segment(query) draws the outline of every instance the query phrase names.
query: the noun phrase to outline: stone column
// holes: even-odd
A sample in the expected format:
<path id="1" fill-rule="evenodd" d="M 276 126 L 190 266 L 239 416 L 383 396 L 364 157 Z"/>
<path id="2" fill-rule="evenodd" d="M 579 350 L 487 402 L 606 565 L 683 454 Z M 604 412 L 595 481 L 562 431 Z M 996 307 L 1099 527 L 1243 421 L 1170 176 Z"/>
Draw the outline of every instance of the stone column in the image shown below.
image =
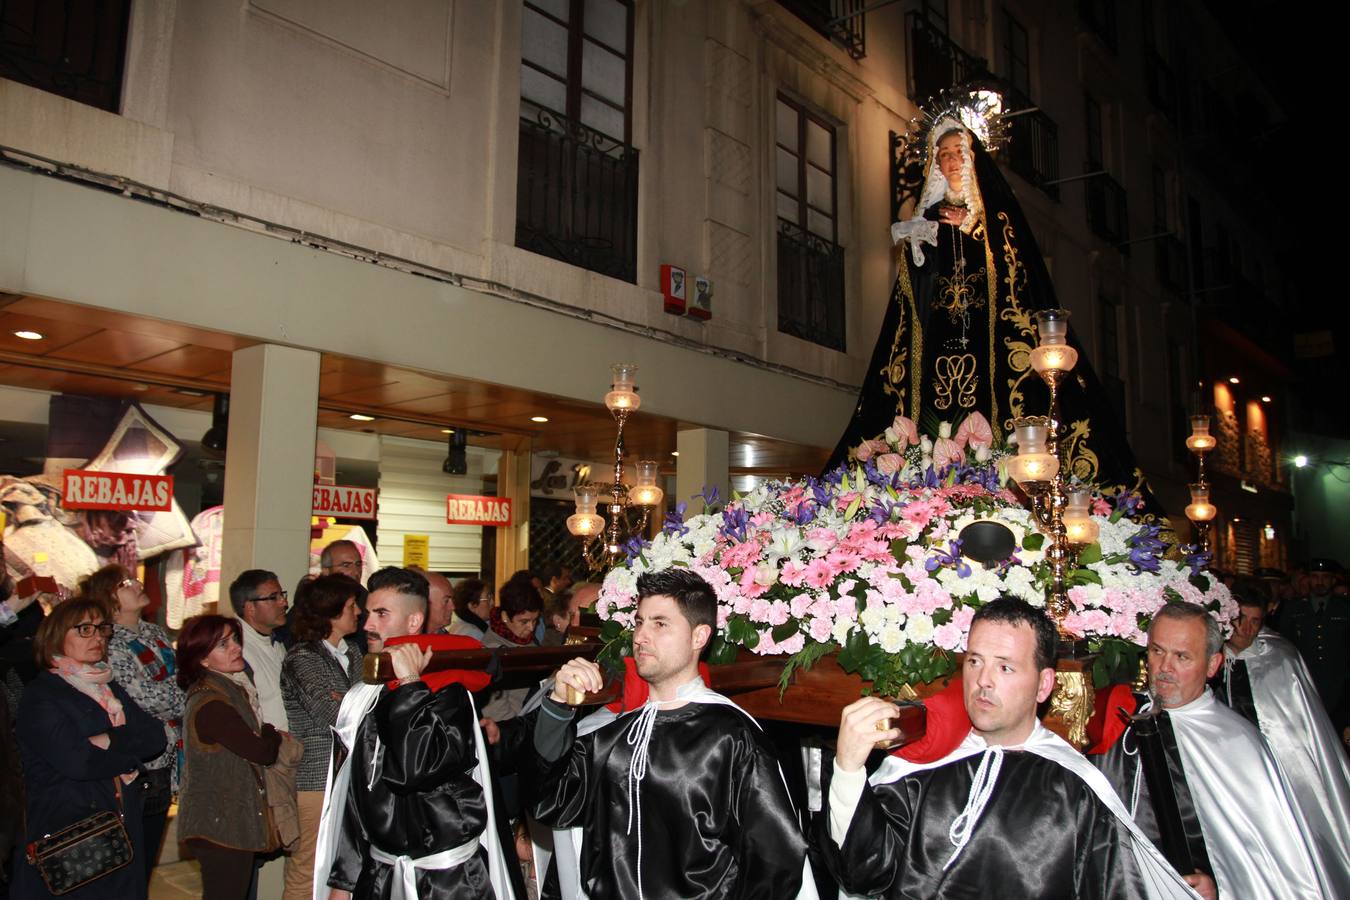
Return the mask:
<path id="1" fill-rule="evenodd" d="M 676 497 L 667 499 L 667 507 L 673 509 L 678 502 L 688 502 L 688 515 L 703 513 L 702 501 L 689 499 L 694 495 L 701 493 L 705 487 L 717 487 L 721 503 L 725 503 L 729 496 L 729 434 L 725 431 L 700 428 L 678 431 L 677 438 Z"/>
<path id="2" fill-rule="evenodd" d="M 244 570 L 258 567 L 276 572 L 284 589 L 290 591 L 308 570 L 320 363 L 320 353 L 262 343 L 233 353 L 228 439 L 226 456 L 220 612 L 227 614 L 229 609 L 228 584 Z"/>

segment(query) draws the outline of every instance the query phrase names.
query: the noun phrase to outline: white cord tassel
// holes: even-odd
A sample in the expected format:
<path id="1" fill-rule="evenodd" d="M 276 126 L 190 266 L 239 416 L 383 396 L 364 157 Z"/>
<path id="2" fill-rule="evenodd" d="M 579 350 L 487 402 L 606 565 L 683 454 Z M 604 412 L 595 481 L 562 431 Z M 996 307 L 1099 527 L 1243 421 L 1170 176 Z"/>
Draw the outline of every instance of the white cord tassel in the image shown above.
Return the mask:
<path id="1" fill-rule="evenodd" d="M 626 834 L 632 835 L 635 817 L 637 825 L 637 866 L 636 873 L 638 900 L 644 900 L 642 885 L 642 836 L 640 798 L 640 785 L 647 771 L 648 749 L 658 712 L 663 705 L 683 702 L 690 696 L 703 688 L 702 682 L 696 679 L 680 687 L 674 699 L 663 701 L 649 700 L 635 717 L 626 734 L 626 741 L 633 749 L 628 776 L 629 815 Z"/>
<path id="2" fill-rule="evenodd" d="M 377 734 L 373 753 L 367 789 L 369 791 L 373 790 L 374 784 L 378 780 L 384 752 L 384 746 Z"/>
<path id="3" fill-rule="evenodd" d="M 943 868 L 945 872 L 960 854 L 968 842 L 980 816 L 991 795 L 1001 767 L 1004 751 L 1001 746 L 989 747 L 983 754 L 971 787 L 966 806 L 953 822 L 949 830 L 949 837 L 955 849 Z"/>

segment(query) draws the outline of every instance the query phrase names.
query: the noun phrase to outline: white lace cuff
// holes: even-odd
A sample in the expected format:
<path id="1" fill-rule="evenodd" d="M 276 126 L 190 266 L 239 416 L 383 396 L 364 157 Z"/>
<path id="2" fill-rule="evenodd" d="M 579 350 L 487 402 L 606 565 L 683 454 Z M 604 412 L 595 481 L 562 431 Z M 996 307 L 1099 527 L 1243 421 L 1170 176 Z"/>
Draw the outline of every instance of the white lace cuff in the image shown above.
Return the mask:
<path id="1" fill-rule="evenodd" d="M 893 223 L 891 229 L 893 244 L 898 244 L 903 240 L 908 240 L 913 256 L 915 265 L 923 265 L 925 257 L 922 248 L 923 243 L 937 246 L 938 222 L 919 216 L 910 219 Z"/>

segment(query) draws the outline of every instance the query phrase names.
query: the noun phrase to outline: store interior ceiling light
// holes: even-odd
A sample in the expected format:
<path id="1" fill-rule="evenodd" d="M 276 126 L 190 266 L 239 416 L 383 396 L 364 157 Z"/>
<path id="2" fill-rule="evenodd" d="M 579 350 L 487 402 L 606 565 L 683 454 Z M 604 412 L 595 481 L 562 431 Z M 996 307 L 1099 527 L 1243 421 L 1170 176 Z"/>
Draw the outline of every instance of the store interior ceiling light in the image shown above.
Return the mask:
<path id="1" fill-rule="evenodd" d="M 358 413 L 354 413 L 349 416 L 350 420 L 365 422 L 374 421 L 374 417 Z"/>
<path id="2" fill-rule="evenodd" d="M 537 415 L 529 418 L 531 422 L 543 424 L 549 421 L 548 417 Z"/>
<path id="3" fill-rule="evenodd" d="M 1263 395 L 1261 398 L 1262 402 L 1267 403 L 1272 403 L 1272 398 L 1268 395 Z"/>
<path id="4" fill-rule="evenodd" d="M 21 330 L 13 332 L 14 336 L 24 340 L 35 341 L 44 339 L 44 334 L 35 331 L 25 330 Z"/>
<path id="5" fill-rule="evenodd" d="M 455 429 L 447 428 L 441 430 L 442 434 L 450 435 L 455 433 Z"/>
<path id="6" fill-rule="evenodd" d="M 1240 384 L 1240 378 L 1237 376 L 1231 376 L 1228 380 L 1230 383 L 1235 385 Z"/>
<path id="7" fill-rule="evenodd" d="M 672 451 L 671 454 L 672 457 L 679 457 L 680 454 L 679 451 Z"/>

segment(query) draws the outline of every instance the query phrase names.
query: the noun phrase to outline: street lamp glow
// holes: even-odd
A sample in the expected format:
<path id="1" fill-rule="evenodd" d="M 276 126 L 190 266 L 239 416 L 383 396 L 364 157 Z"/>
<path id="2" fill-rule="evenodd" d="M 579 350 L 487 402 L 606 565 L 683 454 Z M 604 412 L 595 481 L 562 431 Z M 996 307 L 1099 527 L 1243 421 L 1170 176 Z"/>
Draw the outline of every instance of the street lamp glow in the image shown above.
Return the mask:
<path id="1" fill-rule="evenodd" d="M 1303 468 L 1307 466 L 1309 461 L 1307 456 L 1304 454 L 1299 454 L 1294 457 L 1293 461 L 1296 468 Z"/>

